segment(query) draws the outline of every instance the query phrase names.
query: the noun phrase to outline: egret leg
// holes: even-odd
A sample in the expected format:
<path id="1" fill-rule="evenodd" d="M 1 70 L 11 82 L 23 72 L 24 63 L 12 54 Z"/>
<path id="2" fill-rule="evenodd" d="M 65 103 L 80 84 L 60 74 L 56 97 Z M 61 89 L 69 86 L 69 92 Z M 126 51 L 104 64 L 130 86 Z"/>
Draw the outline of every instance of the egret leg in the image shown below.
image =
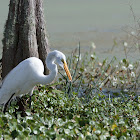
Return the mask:
<path id="1" fill-rule="evenodd" d="M 24 100 L 20 97 L 17 96 L 16 98 L 17 100 L 17 105 L 20 101 L 20 105 L 22 106 L 26 105 L 24 104 Z"/>
<path id="2" fill-rule="evenodd" d="M 16 113 L 17 111 L 21 112 L 21 116 L 23 117 L 27 116 L 25 110 L 26 110 L 24 104 L 25 106 L 24 101 L 23 99 L 18 97 L 17 100 L 17 104 L 19 107 L 20 108 L 16 109 Z"/>
<path id="3" fill-rule="evenodd" d="M 7 107 L 10 101 L 15 94 L 14 92 L 12 95 L 4 106 L 3 114 L 4 113 L 5 114 Z"/>
<path id="4" fill-rule="evenodd" d="M 31 105 L 32 99 L 32 95 L 30 95 L 29 107 L 31 110 Z"/>
<path id="5" fill-rule="evenodd" d="M 21 99 L 21 98 L 17 96 L 16 98 L 17 102 L 22 100 Z"/>
<path id="6" fill-rule="evenodd" d="M 28 94 L 30 94 L 29 107 L 31 110 L 31 104 L 32 98 L 33 90 Z"/>

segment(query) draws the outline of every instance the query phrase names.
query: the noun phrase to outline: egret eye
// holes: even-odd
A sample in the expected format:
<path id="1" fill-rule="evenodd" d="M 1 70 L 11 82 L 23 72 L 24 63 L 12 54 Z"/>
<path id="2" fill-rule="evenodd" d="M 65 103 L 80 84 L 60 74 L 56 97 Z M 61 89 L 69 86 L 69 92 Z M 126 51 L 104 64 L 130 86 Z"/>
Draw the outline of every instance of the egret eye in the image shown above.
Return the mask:
<path id="1" fill-rule="evenodd" d="M 64 64 L 64 59 L 62 59 L 61 60 Z"/>

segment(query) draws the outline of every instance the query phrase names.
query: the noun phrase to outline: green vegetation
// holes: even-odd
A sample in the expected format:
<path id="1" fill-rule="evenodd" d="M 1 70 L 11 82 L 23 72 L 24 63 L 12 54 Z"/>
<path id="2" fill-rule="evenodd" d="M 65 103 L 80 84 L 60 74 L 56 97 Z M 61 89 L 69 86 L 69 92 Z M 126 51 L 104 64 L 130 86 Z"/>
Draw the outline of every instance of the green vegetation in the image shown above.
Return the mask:
<path id="1" fill-rule="evenodd" d="M 42 86 L 40 92 L 36 91 L 34 93 L 31 111 L 27 109 L 27 116 L 23 118 L 18 112 L 17 118 L 13 115 L 14 109 L 13 103 L 9 110 L 9 111 L 6 115 L 0 114 L 0 134 L 1 138 L 9 139 L 11 138 L 26 139 L 28 136 L 28 139 L 58 139 L 56 140 L 63 139 L 77 139 L 79 140 L 88 139 L 138 139 L 140 129 L 139 124 L 139 107 L 138 102 L 140 102 L 140 99 L 129 99 L 125 97 L 123 99 L 119 97 L 119 98 L 108 99 L 101 95 L 95 96 L 86 104 L 84 98 L 77 98 L 77 96 L 73 96 L 73 98 L 66 97 L 62 91 L 52 89 L 51 87 L 47 88 Z"/>
<path id="2" fill-rule="evenodd" d="M 120 139 L 135 140 L 140 137 L 140 98 L 138 95 L 139 90 L 140 80 L 139 62 L 130 63 L 126 58 L 119 62 L 118 63 L 114 57 L 110 62 L 106 59 L 101 63 L 98 60 L 95 54 L 89 55 L 85 54 L 81 60 L 80 53 L 80 48 L 79 51 L 79 55 L 77 55 L 76 49 L 72 54 L 71 58 L 68 59 L 68 63 L 70 67 L 73 78 L 73 82 L 72 83 L 67 80 L 66 75 L 59 76 L 57 80 L 52 84 L 48 86 L 43 86 L 39 85 L 35 90 L 32 99 L 32 105 L 30 110 L 28 106 L 29 94 L 21 98 L 23 98 L 27 108 L 26 112 L 27 116 L 21 118 L 20 112 L 16 112 L 17 115 L 15 115 L 15 111 L 18 107 L 15 101 L 12 102 L 8 109 L 5 115 L 1 112 L 0 115 L 0 139 L 7 139 L 33 139 L 45 140 L 43 139 L 70 140 L 76 139 L 79 140 L 93 140 L 99 139 L 103 140 L 108 139 Z M 116 93 L 115 89 L 119 89 Z M 60 74 L 63 73 L 59 70 Z"/>

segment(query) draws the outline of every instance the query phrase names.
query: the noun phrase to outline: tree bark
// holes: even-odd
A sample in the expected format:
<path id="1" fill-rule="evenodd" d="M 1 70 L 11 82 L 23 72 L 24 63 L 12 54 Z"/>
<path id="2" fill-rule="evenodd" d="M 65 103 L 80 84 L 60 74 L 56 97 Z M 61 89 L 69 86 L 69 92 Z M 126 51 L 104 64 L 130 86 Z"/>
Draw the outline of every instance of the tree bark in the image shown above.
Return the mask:
<path id="1" fill-rule="evenodd" d="M 3 42 L 3 46 L 2 63 L 2 80 L 14 66 L 15 46 L 17 46 L 17 37 L 18 39 L 17 32 L 16 24 L 17 18 L 17 10 L 18 6 L 17 4 L 17 0 L 14 1 L 10 0 L 10 4 L 8 18 L 5 25 L 4 36 L 4 38 L 2 42 Z"/>
<path id="2" fill-rule="evenodd" d="M 36 18 L 36 30 L 37 36 L 36 34 L 37 38 L 38 49 L 39 57 L 42 61 L 43 59 L 44 66 L 46 67 L 46 65 L 45 60 L 48 53 L 50 51 L 48 45 L 49 47 L 48 39 L 46 31 L 44 16 L 43 10 L 42 6 L 43 8 L 43 1 L 41 0 L 36 0 L 35 6 L 36 6 L 35 10 Z M 45 70 L 45 74 L 47 74 L 50 72 L 46 69 Z"/>
<path id="3" fill-rule="evenodd" d="M 45 59 L 49 51 L 49 49 L 48 40 L 46 32 L 43 10 L 42 0 L 10 0 L 10 4 L 8 18 L 6 22 L 5 27 L 3 43 L 2 65 L 2 79 L 19 63 L 23 60 L 29 57 L 33 56 L 38 57 L 43 61 L 45 67 Z M 46 68 L 45 68 L 45 72 L 48 72 Z"/>

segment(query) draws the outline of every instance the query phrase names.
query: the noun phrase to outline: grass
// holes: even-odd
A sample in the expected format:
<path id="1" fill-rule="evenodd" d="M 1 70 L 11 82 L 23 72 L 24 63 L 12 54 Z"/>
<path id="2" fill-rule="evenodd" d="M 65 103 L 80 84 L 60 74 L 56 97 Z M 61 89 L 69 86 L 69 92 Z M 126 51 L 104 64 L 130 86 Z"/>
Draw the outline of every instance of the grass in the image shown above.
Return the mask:
<path id="1" fill-rule="evenodd" d="M 34 92 L 32 99 L 32 105 L 30 110 L 28 104 L 29 95 L 24 96 L 23 98 L 27 108 L 26 112 L 27 116 L 21 118 L 20 112 L 16 112 L 17 115 L 15 117 L 15 111 L 18 107 L 14 101 L 10 105 L 5 115 L 0 111 L 0 139 L 34 139 L 48 139 L 63 140 L 61 139 L 71 140 L 75 139 L 80 140 L 89 139 L 93 140 L 99 139 L 103 140 L 108 139 L 116 140 L 114 139 L 126 139 L 135 140 L 140 137 L 140 98 L 138 94 L 140 83 L 139 62 L 130 63 L 127 59 L 123 59 L 122 61 L 118 62 L 115 57 L 110 61 L 106 59 L 102 62 L 100 62 L 94 53 L 90 55 L 86 54 L 81 58 L 80 49 L 80 43 L 79 45 L 79 49 L 74 51 L 68 61 L 71 73 L 72 73 L 73 81 L 69 82 L 66 76 L 62 74 L 61 70 L 59 70 L 60 75 L 56 81 L 52 85 L 46 86 L 38 85 Z M 117 91 L 113 91 L 117 89 Z"/>

